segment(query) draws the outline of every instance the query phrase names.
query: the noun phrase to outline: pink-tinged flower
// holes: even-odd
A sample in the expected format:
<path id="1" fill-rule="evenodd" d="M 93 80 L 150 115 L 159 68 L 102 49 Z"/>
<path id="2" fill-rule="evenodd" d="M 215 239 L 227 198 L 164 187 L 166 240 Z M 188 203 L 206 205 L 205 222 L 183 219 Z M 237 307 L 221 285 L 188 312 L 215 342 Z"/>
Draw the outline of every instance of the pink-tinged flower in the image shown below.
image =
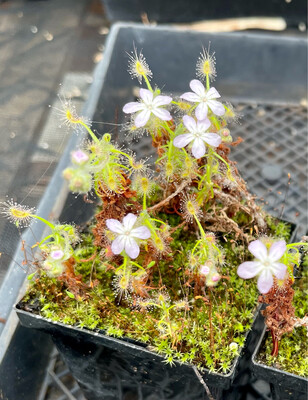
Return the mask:
<path id="1" fill-rule="evenodd" d="M 287 269 L 286 265 L 279 262 L 286 250 L 286 244 L 285 240 L 274 242 L 268 250 L 264 244 L 259 240 L 254 240 L 248 247 L 249 251 L 255 256 L 255 260 L 250 262 L 244 262 L 238 267 L 237 274 L 244 279 L 249 279 L 258 275 L 257 285 L 260 292 L 264 294 L 268 292 L 273 285 L 273 275 L 275 275 L 277 279 L 284 279 Z"/>
<path id="2" fill-rule="evenodd" d="M 55 260 L 59 260 L 63 258 L 64 257 L 64 253 L 63 251 L 59 249 L 60 250 L 55 250 L 50 253 L 51 258 Z"/>
<path id="3" fill-rule="evenodd" d="M 173 99 L 169 96 L 165 96 L 159 95 L 155 97 L 151 91 L 147 89 L 142 88 L 140 91 L 141 102 L 132 102 L 128 103 L 123 107 L 123 111 L 128 114 L 130 114 L 138 112 L 134 122 L 136 127 L 142 127 L 146 125 L 152 113 L 157 117 L 162 120 L 171 120 L 172 118 L 171 114 L 165 109 L 160 106 L 169 105 Z"/>
<path id="4" fill-rule="evenodd" d="M 83 151 L 79 149 L 80 150 L 73 151 L 72 154 L 72 161 L 76 163 L 77 164 L 81 165 L 88 161 L 89 159 L 89 158 L 88 154 Z"/>
<path id="5" fill-rule="evenodd" d="M 219 98 L 221 97 L 217 90 L 213 87 L 207 91 L 202 83 L 198 80 L 195 79 L 190 82 L 190 87 L 193 92 L 187 92 L 180 96 L 183 99 L 191 102 L 198 103 L 198 106 L 196 107 L 195 114 L 198 120 L 204 120 L 207 116 L 208 110 L 208 106 L 214 114 L 218 116 L 224 115 L 225 109 L 223 105 L 215 99 Z"/>
<path id="6" fill-rule="evenodd" d="M 145 226 L 141 226 L 134 228 L 137 218 L 134 214 L 130 213 L 124 217 L 122 223 L 117 220 L 113 219 L 107 219 L 106 222 L 107 228 L 118 235 L 111 245 L 111 249 L 114 254 L 120 254 L 124 250 L 130 258 L 134 259 L 138 257 L 140 250 L 138 244 L 135 239 L 148 239 L 151 237 L 151 233 L 149 229 Z"/>
<path id="7" fill-rule="evenodd" d="M 207 132 L 205 131 L 212 125 L 208 119 L 201 121 L 200 120 L 196 122 L 192 117 L 185 115 L 183 118 L 183 122 L 189 133 L 179 135 L 175 138 L 173 142 L 174 146 L 180 148 L 184 147 L 193 141 L 192 148 L 192 153 L 196 159 L 200 158 L 204 156 L 206 152 L 206 148 L 205 143 L 211 146 L 216 147 L 221 143 L 221 137 L 215 133 Z"/>
<path id="8" fill-rule="evenodd" d="M 200 273 L 206 276 L 207 275 L 209 274 L 210 270 L 210 268 L 205 264 L 203 265 L 202 265 L 200 269 Z"/>

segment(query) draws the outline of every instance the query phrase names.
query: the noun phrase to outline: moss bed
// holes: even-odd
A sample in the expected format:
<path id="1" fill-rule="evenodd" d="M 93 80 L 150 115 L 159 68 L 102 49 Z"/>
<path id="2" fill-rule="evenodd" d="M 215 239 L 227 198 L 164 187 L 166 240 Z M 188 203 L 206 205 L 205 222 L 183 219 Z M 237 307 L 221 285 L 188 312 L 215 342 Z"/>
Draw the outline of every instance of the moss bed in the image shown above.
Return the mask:
<path id="1" fill-rule="evenodd" d="M 308 357 L 307 334 L 307 328 L 303 327 L 299 327 L 294 329 L 291 334 L 283 336 L 280 342 L 279 349 L 279 353 L 277 357 L 271 357 L 272 341 L 269 335 L 267 337 L 257 357 L 258 362 L 277 368 L 290 373 L 305 377 L 308 377 Z M 308 296 L 308 258 L 306 255 L 303 265 L 303 270 L 301 274 L 301 278 L 297 279 L 293 287 L 295 291 L 293 303 L 295 307 L 295 312 L 297 317 L 302 318 L 308 313 L 308 304 L 307 300 Z"/>
<path id="2" fill-rule="evenodd" d="M 212 371 L 225 373 L 229 372 L 234 361 L 245 341 L 245 336 L 251 327 L 257 304 L 258 294 L 255 280 L 242 280 L 236 275 L 237 265 L 252 258 L 246 247 L 229 234 L 218 236 L 219 245 L 225 251 L 225 261 L 220 271 L 222 278 L 217 286 L 203 294 L 194 293 L 193 288 L 186 285 L 187 279 L 185 273 L 189 267 L 187 257 L 195 242 L 195 236 L 183 229 L 178 229 L 172 234 L 173 240 L 170 244 L 172 255 L 171 261 L 161 261 L 155 269 L 150 284 L 147 288 L 149 296 L 154 297 L 158 288 L 165 287 L 169 294 L 172 305 L 184 298 L 188 299 L 189 308 L 183 309 L 173 308 L 170 312 L 171 327 L 173 331 L 173 338 L 167 334 L 167 328 L 164 324 L 162 311 L 157 307 L 143 312 L 136 307 L 133 300 L 121 298 L 115 294 L 114 267 L 106 261 L 102 262 L 99 254 L 101 250 L 93 247 L 93 237 L 91 233 L 82 234 L 83 241 L 77 248 L 76 253 L 81 261 L 75 267 L 75 273 L 81 276 L 81 281 L 87 288 L 85 297 L 72 294 L 64 281 L 46 276 L 42 271 L 33 278 L 23 301 L 31 311 L 51 320 L 82 328 L 98 331 L 117 338 L 126 337 L 144 343 L 151 349 L 165 356 L 165 362 L 171 364 L 175 361 L 192 363 L 201 369 L 206 368 Z M 288 241 L 290 237 L 290 226 L 282 222 L 278 223 L 269 218 L 268 223 L 271 236 L 283 238 Z M 168 216 L 168 221 L 171 227 L 177 226 L 180 221 L 177 215 Z"/>

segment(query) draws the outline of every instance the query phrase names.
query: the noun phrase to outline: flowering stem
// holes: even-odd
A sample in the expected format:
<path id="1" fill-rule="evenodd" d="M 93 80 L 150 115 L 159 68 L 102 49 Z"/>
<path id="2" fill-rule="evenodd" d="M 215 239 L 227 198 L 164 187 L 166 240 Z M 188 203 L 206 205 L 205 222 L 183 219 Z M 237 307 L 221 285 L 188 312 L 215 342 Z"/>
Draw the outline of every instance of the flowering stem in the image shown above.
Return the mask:
<path id="1" fill-rule="evenodd" d="M 201 234 L 204 239 L 206 239 L 206 236 L 203 228 L 200 222 L 195 214 L 194 213 L 194 217 L 197 223 L 200 230 Z"/>
<path id="2" fill-rule="evenodd" d="M 210 85 L 209 74 L 206 74 L 206 87 L 208 91 L 210 89 Z"/>
<path id="3" fill-rule="evenodd" d="M 210 345 L 212 353 L 214 354 L 214 337 L 213 333 L 212 316 L 212 305 L 211 292 L 211 288 L 209 288 L 209 314 L 210 332 Z"/>
<path id="4" fill-rule="evenodd" d="M 48 226 L 53 230 L 55 227 L 54 225 L 45 219 L 41 217 L 34 214 L 31 214 L 31 217 L 35 218 L 39 220 Z"/>
<path id="5" fill-rule="evenodd" d="M 167 122 L 165 120 L 165 124 L 164 124 L 166 128 L 166 129 L 169 133 L 171 136 L 172 138 L 174 135 L 174 131 L 171 130 Z"/>
<path id="6" fill-rule="evenodd" d="M 94 142 L 99 143 L 99 140 L 94 133 L 84 122 L 80 120 L 79 123 L 81 125 L 85 128 L 86 128 L 86 129 L 92 138 Z"/>
<path id="7" fill-rule="evenodd" d="M 146 75 L 144 74 L 142 74 L 143 77 L 148 88 L 152 93 L 153 91 L 153 90 L 149 81 Z"/>
<path id="8" fill-rule="evenodd" d="M 143 210 L 145 211 L 147 207 L 146 204 L 146 193 L 144 193 L 143 196 Z"/>

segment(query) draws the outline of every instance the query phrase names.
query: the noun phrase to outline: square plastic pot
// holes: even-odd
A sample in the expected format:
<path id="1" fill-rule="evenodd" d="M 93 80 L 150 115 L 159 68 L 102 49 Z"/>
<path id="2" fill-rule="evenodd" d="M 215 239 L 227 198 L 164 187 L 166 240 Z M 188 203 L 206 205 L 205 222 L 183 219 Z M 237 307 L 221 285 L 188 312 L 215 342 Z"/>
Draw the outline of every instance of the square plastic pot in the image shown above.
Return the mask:
<path id="1" fill-rule="evenodd" d="M 51 335 L 53 341 L 73 375 L 80 385 L 85 395 L 88 400 L 118 400 L 123 399 L 123 394 L 130 395 L 135 399 L 162 400 L 166 399 L 179 400 L 196 400 L 207 399 L 204 388 L 190 365 L 177 363 L 174 367 L 164 363 L 164 357 L 146 348 L 144 344 L 127 339 L 117 339 L 106 335 L 102 332 L 95 332 L 66 325 L 45 319 L 38 315 L 22 310 L 23 304 L 21 303 L 15 307 L 21 323 L 24 327 L 40 330 Z M 247 335 L 245 345 L 241 352 L 240 356 L 236 357 L 231 370 L 228 374 L 212 373 L 205 371 L 202 376 L 215 399 L 230 399 L 237 400 L 240 392 L 238 387 L 232 387 L 233 382 L 237 375 L 247 369 L 247 360 L 251 358 L 252 352 L 263 328 L 263 323 L 261 314 L 257 313 L 252 328 Z"/>
<path id="2" fill-rule="evenodd" d="M 262 347 L 266 340 L 268 333 L 265 327 L 253 354 L 252 363 L 253 374 L 259 379 L 267 381 L 270 385 L 273 400 L 307 400 L 308 396 L 308 379 L 282 370 L 280 369 L 268 366 L 256 360 Z"/>

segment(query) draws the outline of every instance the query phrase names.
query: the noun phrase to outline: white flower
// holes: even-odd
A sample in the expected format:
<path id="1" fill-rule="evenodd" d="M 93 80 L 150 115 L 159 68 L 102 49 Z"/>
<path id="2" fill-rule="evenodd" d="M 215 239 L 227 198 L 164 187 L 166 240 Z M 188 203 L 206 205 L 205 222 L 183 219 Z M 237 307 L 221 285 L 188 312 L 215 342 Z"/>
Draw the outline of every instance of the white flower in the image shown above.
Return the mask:
<path id="1" fill-rule="evenodd" d="M 146 125 L 152 113 L 157 117 L 162 120 L 171 120 L 172 118 L 171 114 L 166 110 L 160 107 L 162 106 L 170 104 L 173 99 L 169 96 L 165 96 L 159 95 L 154 98 L 153 93 L 149 90 L 141 88 L 140 91 L 140 96 L 142 101 L 138 102 L 132 102 L 128 103 L 123 107 L 123 111 L 129 114 L 139 112 L 135 119 L 135 127 L 141 127 Z"/>
<path id="2" fill-rule="evenodd" d="M 130 258 L 134 259 L 138 257 L 140 250 L 135 238 L 140 239 L 149 239 L 151 235 L 149 229 L 145 226 L 140 226 L 136 228 L 133 228 L 136 222 L 137 218 L 134 214 L 130 213 L 124 217 L 122 223 L 117 220 L 113 219 L 107 219 L 106 222 L 108 229 L 117 234 L 116 239 L 112 241 L 111 249 L 114 254 L 120 254 L 124 250 Z"/>
<path id="3" fill-rule="evenodd" d="M 284 279 L 288 267 L 285 264 L 278 262 L 286 251 L 286 244 L 285 240 L 274 242 L 268 251 L 265 245 L 259 240 L 254 240 L 248 247 L 249 251 L 256 257 L 255 261 L 247 262 L 242 263 L 238 268 L 237 273 L 242 279 L 249 279 L 259 275 L 257 285 L 260 292 L 264 294 L 268 292 L 273 285 L 273 274 L 280 280 Z"/>
<path id="4" fill-rule="evenodd" d="M 206 118 L 208 111 L 208 106 L 216 116 L 222 116 L 225 112 L 225 108 L 221 103 L 214 99 L 220 98 L 221 97 L 217 90 L 213 87 L 207 91 L 202 83 L 198 80 L 195 79 L 190 82 L 190 87 L 194 92 L 187 92 L 180 96 L 182 98 L 186 100 L 191 102 L 198 103 L 198 106 L 196 108 L 195 113 L 198 120 L 202 120 Z"/>
<path id="5" fill-rule="evenodd" d="M 205 143 L 214 147 L 218 147 L 221 142 L 221 137 L 215 133 L 207 132 L 206 131 L 211 125 L 210 120 L 206 119 L 202 121 L 195 121 L 192 117 L 185 115 L 183 118 L 183 122 L 189 133 L 179 135 L 174 139 L 173 143 L 175 147 L 182 148 L 191 142 L 193 142 L 192 149 L 192 153 L 196 159 L 203 157 L 205 155 L 206 151 Z"/>

